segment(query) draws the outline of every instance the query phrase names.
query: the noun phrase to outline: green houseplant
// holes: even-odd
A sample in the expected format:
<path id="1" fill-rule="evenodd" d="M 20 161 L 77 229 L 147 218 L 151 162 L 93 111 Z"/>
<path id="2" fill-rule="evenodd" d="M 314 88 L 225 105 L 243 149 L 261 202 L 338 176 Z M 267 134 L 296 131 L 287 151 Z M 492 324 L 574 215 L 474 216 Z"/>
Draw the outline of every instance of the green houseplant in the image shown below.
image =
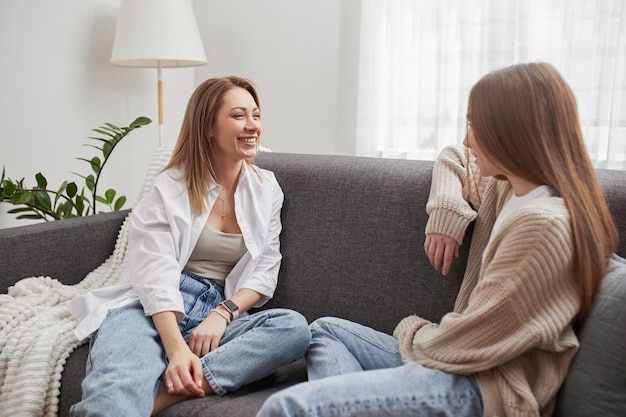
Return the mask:
<path id="1" fill-rule="evenodd" d="M 102 156 L 95 156 L 90 159 L 82 158 L 76 158 L 89 164 L 92 173 L 85 175 L 73 173 L 84 180 L 85 185 L 81 188 L 73 181 L 64 181 L 59 188 L 49 188 L 48 182 L 44 175 L 40 172 L 35 175 L 36 186 L 27 186 L 24 178 L 13 180 L 5 175 L 4 166 L 0 180 L 0 202 L 5 202 L 17 206 L 7 212 L 16 215 L 16 219 L 40 219 L 48 221 L 88 215 L 97 213 L 96 203 L 101 203 L 107 206 L 110 211 L 117 211 L 122 209 L 126 201 L 126 196 L 117 196 L 117 192 L 113 189 L 108 189 L 99 195 L 98 184 L 102 171 L 111 154 L 120 141 L 133 131 L 151 123 L 151 119 L 144 117 L 139 117 L 126 127 L 118 127 L 110 123 L 91 130 L 102 136 L 87 137 L 94 142 L 84 145 L 97 149 Z"/>

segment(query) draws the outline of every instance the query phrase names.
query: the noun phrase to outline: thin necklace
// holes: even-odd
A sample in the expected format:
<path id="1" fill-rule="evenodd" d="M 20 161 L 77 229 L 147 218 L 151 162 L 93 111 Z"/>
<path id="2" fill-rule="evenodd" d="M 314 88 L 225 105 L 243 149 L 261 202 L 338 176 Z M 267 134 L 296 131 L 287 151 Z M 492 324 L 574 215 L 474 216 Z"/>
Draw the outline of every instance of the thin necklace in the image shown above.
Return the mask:
<path id="1" fill-rule="evenodd" d="M 217 198 L 222 202 L 222 212 L 221 219 L 223 222 L 226 216 L 225 213 L 225 200 L 224 198 L 220 198 L 218 194 Z"/>

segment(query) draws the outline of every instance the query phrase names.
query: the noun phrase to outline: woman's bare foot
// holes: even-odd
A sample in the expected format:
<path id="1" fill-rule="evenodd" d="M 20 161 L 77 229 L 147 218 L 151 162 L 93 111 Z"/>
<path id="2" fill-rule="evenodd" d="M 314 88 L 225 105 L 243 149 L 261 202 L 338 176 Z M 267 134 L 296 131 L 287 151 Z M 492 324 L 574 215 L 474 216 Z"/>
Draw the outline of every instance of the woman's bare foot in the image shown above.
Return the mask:
<path id="1" fill-rule="evenodd" d="M 156 398 L 153 410 L 151 416 L 153 416 L 166 408 L 190 397 L 185 395 L 180 395 L 170 394 L 162 381 L 159 386 L 159 391 Z M 204 377 L 202 383 L 202 387 L 206 395 L 212 394 L 213 390 Z"/>

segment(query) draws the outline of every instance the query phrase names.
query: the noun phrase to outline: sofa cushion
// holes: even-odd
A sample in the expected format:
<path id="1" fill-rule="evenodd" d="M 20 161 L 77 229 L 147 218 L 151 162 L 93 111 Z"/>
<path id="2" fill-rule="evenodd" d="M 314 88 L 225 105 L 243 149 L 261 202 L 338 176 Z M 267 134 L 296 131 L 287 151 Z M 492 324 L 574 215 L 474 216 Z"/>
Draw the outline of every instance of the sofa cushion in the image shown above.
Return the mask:
<path id="1" fill-rule="evenodd" d="M 608 417 L 624 416 L 626 406 L 626 261 L 614 254 L 609 263 L 603 283 L 595 298 L 591 311 L 579 332 L 580 348 L 572 363 L 567 377 L 559 394 L 555 416 L 579 417 L 599 416 Z"/>

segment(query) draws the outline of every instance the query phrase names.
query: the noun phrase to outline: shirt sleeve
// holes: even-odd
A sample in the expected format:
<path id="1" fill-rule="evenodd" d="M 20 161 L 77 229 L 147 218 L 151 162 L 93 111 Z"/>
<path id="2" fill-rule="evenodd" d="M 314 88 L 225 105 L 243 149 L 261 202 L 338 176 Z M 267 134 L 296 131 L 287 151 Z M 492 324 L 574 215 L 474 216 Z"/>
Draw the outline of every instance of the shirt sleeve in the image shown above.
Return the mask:
<path id="1" fill-rule="evenodd" d="M 136 206 L 133 210 L 131 218 L 131 227 L 129 237 L 129 249 L 128 260 L 131 271 L 131 282 L 141 301 L 146 315 L 150 316 L 163 311 L 175 311 L 179 320 L 184 316 L 184 305 L 179 289 L 180 270 L 178 245 L 176 236 L 181 234 L 179 229 L 189 228 L 190 216 L 184 216 L 176 215 L 171 208 L 177 206 L 187 207 L 189 203 L 181 200 L 187 199 L 187 194 L 179 191 L 173 193 L 167 181 L 175 181 L 165 173 L 157 177 L 153 188 Z"/>

